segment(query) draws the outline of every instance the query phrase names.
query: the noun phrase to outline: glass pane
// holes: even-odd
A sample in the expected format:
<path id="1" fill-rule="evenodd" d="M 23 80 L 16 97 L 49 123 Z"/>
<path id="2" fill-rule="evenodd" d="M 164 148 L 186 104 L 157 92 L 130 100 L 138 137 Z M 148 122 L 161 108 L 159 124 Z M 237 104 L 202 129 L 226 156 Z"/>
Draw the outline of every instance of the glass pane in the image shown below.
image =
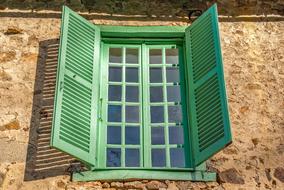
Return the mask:
<path id="1" fill-rule="evenodd" d="M 126 63 L 138 63 L 138 49 L 136 48 L 126 48 Z"/>
<path id="2" fill-rule="evenodd" d="M 133 123 L 139 123 L 139 106 L 126 106 L 125 109 L 126 109 L 125 111 L 125 115 L 126 119 L 125 117 L 126 122 Z"/>
<path id="3" fill-rule="evenodd" d="M 140 144 L 140 127 L 136 127 L 132 126 L 134 127 L 126 127 L 125 130 L 125 144 L 131 144 L 135 145 Z"/>
<path id="4" fill-rule="evenodd" d="M 182 122 L 182 113 L 181 106 L 168 106 L 168 116 L 169 122 L 173 122 L 178 123 Z"/>
<path id="5" fill-rule="evenodd" d="M 163 102 L 163 87 L 161 86 L 157 86 L 153 87 L 150 87 L 150 102 Z"/>
<path id="6" fill-rule="evenodd" d="M 121 149 L 119 148 L 107 148 L 107 167 L 120 167 L 121 165 Z"/>
<path id="7" fill-rule="evenodd" d="M 109 67 L 109 81 L 120 82 L 122 81 L 122 68 L 120 67 Z"/>
<path id="8" fill-rule="evenodd" d="M 166 64 L 178 64 L 179 60 L 178 59 L 178 49 L 166 49 Z"/>
<path id="9" fill-rule="evenodd" d="M 171 167 L 185 167 L 185 162 L 184 149 L 182 148 L 172 148 L 170 149 Z"/>
<path id="10" fill-rule="evenodd" d="M 140 166 L 140 160 L 139 149 L 127 149 L 126 147 L 125 154 L 125 165 L 128 167 L 136 167 Z"/>
<path id="11" fill-rule="evenodd" d="M 162 49 L 150 49 L 149 51 L 150 55 L 149 57 L 150 61 L 150 64 L 162 64 Z"/>
<path id="12" fill-rule="evenodd" d="M 162 68 L 150 68 L 150 82 L 153 83 L 161 83 L 163 82 L 162 75 Z"/>
<path id="13" fill-rule="evenodd" d="M 138 68 L 126 68 L 126 82 L 138 82 Z"/>
<path id="14" fill-rule="evenodd" d="M 166 68 L 166 74 L 167 82 L 177 82 L 181 81 L 179 79 L 179 72 L 178 68 L 174 67 L 170 67 Z"/>
<path id="15" fill-rule="evenodd" d="M 181 101 L 180 90 L 180 86 L 167 86 L 167 101 L 170 102 L 179 102 Z"/>
<path id="16" fill-rule="evenodd" d="M 110 48 L 109 51 L 109 63 L 122 63 L 122 48 Z"/>
<path id="17" fill-rule="evenodd" d="M 107 129 L 107 143 L 110 144 L 121 144 L 121 127 L 119 126 L 108 126 Z"/>
<path id="18" fill-rule="evenodd" d="M 139 87 L 137 86 L 126 86 L 126 102 L 139 102 Z"/>
<path id="19" fill-rule="evenodd" d="M 152 145 L 163 144 L 165 144 L 165 140 L 164 127 L 152 127 L 151 130 L 151 141 Z"/>
<path id="20" fill-rule="evenodd" d="M 164 107 L 162 106 L 151 106 L 151 111 L 150 109 L 151 115 L 151 123 L 163 123 L 164 121 Z"/>
<path id="21" fill-rule="evenodd" d="M 121 101 L 122 91 L 122 90 L 121 86 L 117 85 L 109 85 L 108 97 L 108 101 Z"/>
<path id="22" fill-rule="evenodd" d="M 121 106 L 119 105 L 109 105 L 108 108 L 108 121 L 111 122 L 121 122 Z"/>
<path id="23" fill-rule="evenodd" d="M 166 165 L 166 154 L 165 149 L 152 149 L 151 154 L 152 152 L 152 167 L 165 167 Z"/>
<path id="24" fill-rule="evenodd" d="M 169 127 L 169 143 L 172 144 L 183 144 L 184 142 L 183 129 L 182 127 L 172 126 L 173 127 Z"/>

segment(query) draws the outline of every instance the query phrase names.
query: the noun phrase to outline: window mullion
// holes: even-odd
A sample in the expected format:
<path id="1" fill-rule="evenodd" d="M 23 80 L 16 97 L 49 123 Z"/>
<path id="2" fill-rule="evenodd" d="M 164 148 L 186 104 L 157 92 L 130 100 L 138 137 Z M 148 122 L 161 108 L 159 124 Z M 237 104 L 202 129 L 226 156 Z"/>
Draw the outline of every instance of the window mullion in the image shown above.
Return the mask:
<path id="1" fill-rule="evenodd" d="M 169 142 L 169 138 L 168 121 L 168 113 L 167 96 L 167 87 L 166 70 L 166 61 L 165 48 L 163 48 L 162 51 L 162 61 L 163 69 L 162 73 L 163 81 L 163 86 L 164 110 L 164 119 L 165 123 L 164 128 L 165 137 L 166 153 L 166 167 L 170 167 L 170 157 Z"/>
<path id="2" fill-rule="evenodd" d="M 151 166 L 151 156 L 150 151 L 151 153 L 150 134 L 150 120 L 149 115 L 150 111 L 149 94 L 149 73 L 148 75 L 149 67 L 149 58 L 147 55 L 149 50 L 148 49 L 145 44 L 142 44 L 142 57 L 141 55 L 142 61 L 141 67 L 142 69 L 142 101 L 143 119 L 142 123 L 143 131 L 143 139 L 144 167 L 146 168 L 150 168 Z"/>

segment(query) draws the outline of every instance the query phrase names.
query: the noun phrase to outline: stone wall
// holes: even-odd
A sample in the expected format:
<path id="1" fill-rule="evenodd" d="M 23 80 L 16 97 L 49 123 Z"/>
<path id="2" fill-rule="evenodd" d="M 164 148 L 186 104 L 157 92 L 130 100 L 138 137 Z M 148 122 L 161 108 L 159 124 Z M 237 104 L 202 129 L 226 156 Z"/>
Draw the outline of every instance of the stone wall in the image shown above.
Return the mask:
<path id="1" fill-rule="evenodd" d="M 218 182 L 204 183 L 197 183 L 178 181 L 149 181 L 145 180 L 133 182 L 98 182 L 80 183 L 70 182 L 70 173 L 84 167 L 67 155 L 49 148 L 49 142 L 55 79 L 55 74 L 57 63 L 58 40 L 60 28 L 60 13 L 49 9 L 33 12 L 27 8 L 15 11 L 8 1 L 1 5 L 5 9 L 0 12 L 0 133 L 0 189 L 6 190 L 21 189 L 25 190 L 52 189 L 142 189 L 249 189 L 284 189 L 284 44 L 284 18 L 279 11 L 277 15 L 262 17 L 254 15 L 235 17 L 220 17 L 220 27 L 225 73 L 234 143 L 208 161 L 209 170 L 217 171 L 219 175 Z M 101 12 L 91 12 L 86 16 L 96 24 L 131 25 L 188 25 L 188 17 L 178 16 L 169 16 L 179 10 L 182 12 L 188 4 L 181 6 L 177 4 L 175 8 L 168 6 L 176 3 L 167 0 L 159 10 L 155 9 L 162 1 L 151 1 L 153 6 L 150 12 L 146 17 L 133 15 L 129 7 L 128 14 L 120 15 L 111 13 L 115 6 L 124 10 L 128 5 L 121 1 L 106 1 L 112 3 L 109 7 L 100 8 Z M 282 1 L 233 1 L 240 3 L 261 2 L 271 4 L 281 10 Z M 230 10 L 236 10 L 226 8 L 225 3 L 220 1 L 219 9 Z M 42 2 L 20 0 L 16 2 Z M 143 3 L 137 4 L 143 11 Z M 172 14 L 167 14 L 166 10 L 171 10 Z M 167 16 L 162 16 L 162 9 Z M 50 1 L 41 1 L 46 4 Z M 16 4 L 16 8 L 21 8 Z"/>

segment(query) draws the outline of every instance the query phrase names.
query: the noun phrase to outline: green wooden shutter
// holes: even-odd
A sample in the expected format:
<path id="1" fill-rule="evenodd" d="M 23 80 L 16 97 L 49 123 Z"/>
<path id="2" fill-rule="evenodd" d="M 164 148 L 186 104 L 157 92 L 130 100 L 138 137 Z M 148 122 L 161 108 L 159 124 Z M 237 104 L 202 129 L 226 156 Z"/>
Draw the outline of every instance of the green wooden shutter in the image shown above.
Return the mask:
<path id="1" fill-rule="evenodd" d="M 65 6 L 64 5 L 63 10 L 60 41 L 59 60 L 57 75 L 56 94 L 53 121 L 52 140 L 51 145 L 77 158 L 90 165 L 95 165 L 95 153 L 96 137 L 95 137 L 97 121 L 98 87 L 98 80 L 100 33 L 99 28 L 94 25 Z"/>
<path id="2" fill-rule="evenodd" d="M 190 138 L 193 152 L 193 159 L 192 166 L 194 167 L 201 163 L 219 151 L 231 142 L 231 136 L 230 125 L 225 88 L 221 51 L 218 27 L 218 20 L 217 9 L 216 4 L 204 13 L 186 29 L 186 41 L 187 82 L 189 118 L 190 130 L 191 134 Z"/>

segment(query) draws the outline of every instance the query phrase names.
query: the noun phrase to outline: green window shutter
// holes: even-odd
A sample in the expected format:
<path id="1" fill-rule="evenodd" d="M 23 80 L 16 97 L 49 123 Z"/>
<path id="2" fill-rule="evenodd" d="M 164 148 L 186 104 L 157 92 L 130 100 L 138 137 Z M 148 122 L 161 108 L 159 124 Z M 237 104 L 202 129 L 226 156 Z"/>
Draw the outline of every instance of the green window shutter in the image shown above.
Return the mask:
<path id="1" fill-rule="evenodd" d="M 60 42 L 59 62 L 57 74 L 57 78 L 55 102 L 51 146 L 52 146 L 73 156 L 90 165 L 95 165 L 96 134 L 98 94 L 99 87 L 98 79 L 99 59 L 100 33 L 99 28 L 94 25 L 65 6 L 63 8 Z"/>
<path id="2" fill-rule="evenodd" d="M 221 50 L 218 27 L 218 20 L 217 9 L 216 4 L 204 13 L 186 29 L 185 39 L 186 38 L 187 81 L 188 101 L 190 132 L 191 145 L 193 152 L 193 158 L 192 167 L 194 167 L 201 163 L 222 149 L 231 142 L 231 136 L 230 125 L 225 88 Z"/>

